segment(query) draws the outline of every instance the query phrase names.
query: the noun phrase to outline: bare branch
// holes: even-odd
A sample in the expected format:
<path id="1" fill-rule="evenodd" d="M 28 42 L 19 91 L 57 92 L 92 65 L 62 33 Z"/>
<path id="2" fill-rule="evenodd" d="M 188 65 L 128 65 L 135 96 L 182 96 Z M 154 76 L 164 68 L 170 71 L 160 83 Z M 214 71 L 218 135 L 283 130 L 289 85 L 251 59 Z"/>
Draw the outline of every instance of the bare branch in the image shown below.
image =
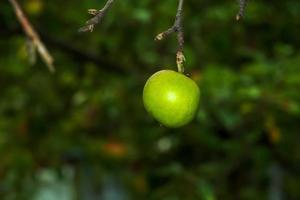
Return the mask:
<path id="1" fill-rule="evenodd" d="M 182 16 L 183 4 L 184 0 L 179 0 L 177 12 L 173 26 L 167 30 L 159 34 L 155 37 L 155 40 L 162 40 L 174 33 L 177 33 L 178 47 L 178 49 L 176 55 L 176 61 L 178 69 L 178 71 L 182 73 L 184 72 L 184 68 L 183 64 L 185 60 L 184 53 L 183 55 L 184 41 L 184 33 L 182 23 Z"/>
<path id="2" fill-rule="evenodd" d="M 89 31 L 92 32 L 94 28 L 94 26 L 100 22 L 102 18 L 106 15 L 107 12 L 114 2 L 114 0 L 107 0 L 106 4 L 105 5 L 101 10 L 91 9 L 88 10 L 88 13 L 94 16 L 95 17 L 93 17 L 87 21 L 86 20 L 86 25 L 82 27 L 77 31 L 81 32 L 85 32 Z"/>
<path id="3" fill-rule="evenodd" d="M 29 21 L 26 17 L 21 8 L 17 0 L 9 0 L 9 1 L 14 9 L 16 15 L 23 29 L 27 36 L 30 40 L 40 55 L 43 60 L 46 64 L 50 72 L 55 72 L 55 69 L 53 63 L 54 62 L 52 57 L 43 43 L 40 39 L 39 35 L 37 33 L 32 26 Z"/>
<path id="4" fill-rule="evenodd" d="M 246 6 L 247 6 L 247 0 L 238 0 L 239 4 L 239 11 L 237 15 L 236 16 L 236 20 L 240 20 L 244 15 Z"/>

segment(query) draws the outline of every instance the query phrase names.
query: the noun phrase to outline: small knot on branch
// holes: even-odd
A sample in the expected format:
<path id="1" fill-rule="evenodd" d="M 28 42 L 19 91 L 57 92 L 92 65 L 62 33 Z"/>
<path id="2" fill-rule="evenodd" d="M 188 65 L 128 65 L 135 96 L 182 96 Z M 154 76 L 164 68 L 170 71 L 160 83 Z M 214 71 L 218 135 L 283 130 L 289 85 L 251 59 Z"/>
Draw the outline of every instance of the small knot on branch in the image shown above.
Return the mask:
<path id="1" fill-rule="evenodd" d="M 184 55 L 182 51 L 178 51 L 176 55 L 176 60 L 178 71 L 178 72 L 183 73 L 184 73 L 184 64 L 185 60 L 186 60 Z"/>
<path id="2" fill-rule="evenodd" d="M 102 11 L 98 11 L 97 9 L 88 9 L 88 14 L 90 14 L 94 16 L 98 14 L 98 13 Z"/>
<path id="3" fill-rule="evenodd" d="M 164 35 L 165 34 L 161 33 L 159 34 L 155 37 L 155 41 L 160 41 L 164 39 Z"/>

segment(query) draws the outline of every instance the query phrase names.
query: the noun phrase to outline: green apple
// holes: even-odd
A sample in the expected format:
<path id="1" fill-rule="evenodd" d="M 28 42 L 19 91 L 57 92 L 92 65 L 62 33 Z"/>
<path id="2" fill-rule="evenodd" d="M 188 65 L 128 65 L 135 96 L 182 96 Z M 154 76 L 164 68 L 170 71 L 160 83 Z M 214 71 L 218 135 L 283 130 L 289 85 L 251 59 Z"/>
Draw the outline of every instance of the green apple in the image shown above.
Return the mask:
<path id="1" fill-rule="evenodd" d="M 194 117 L 198 107 L 200 95 L 200 91 L 198 86 L 193 80 L 186 76 L 180 73 L 170 70 L 161 70 L 150 77 L 147 81 L 144 87 L 143 94 L 143 99 L 144 105 L 147 111 L 158 121 L 162 124 L 168 127 L 175 128 L 183 126 L 190 122 Z"/>

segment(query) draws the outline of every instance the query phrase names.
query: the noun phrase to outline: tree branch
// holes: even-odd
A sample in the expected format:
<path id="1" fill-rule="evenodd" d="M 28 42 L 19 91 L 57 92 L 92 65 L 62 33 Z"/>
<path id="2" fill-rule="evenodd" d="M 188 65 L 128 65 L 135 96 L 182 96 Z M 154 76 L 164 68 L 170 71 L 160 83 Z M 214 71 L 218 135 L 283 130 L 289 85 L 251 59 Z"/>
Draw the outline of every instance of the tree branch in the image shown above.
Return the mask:
<path id="1" fill-rule="evenodd" d="M 176 61 L 178 69 L 178 71 L 182 73 L 184 72 L 184 68 L 183 64 L 185 60 L 184 53 L 183 55 L 184 41 L 184 33 L 182 23 L 182 16 L 183 4 L 184 0 L 179 0 L 177 12 L 173 26 L 165 31 L 159 34 L 155 37 L 155 40 L 162 40 L 174 33 L 177 33 L 178 47 L 178 49 L 176 55 Z"/>
<path id="2" fill-rule="evenodd" d="M 39 35 L 38 34 L 34 29 L 27 18 L 26 17 L 21 8 L 17 0 L 9 0 L 9 1 L 13 8 L 17 17 L 17 18 L 22 26 L 23 29 L 25 33 L 29 39 L 31 43 L 34 50 L 37 50 L 43 60 L 46 64 L 50 72 L 55 72 L 55 69 L 53 63 L 54 62 L 52 57 L 43 43 L 40 39 Z"/>
<path id="3" fill-rule="evenodd" d="M 86 25 L 82 27 L 77 31 L 81 32 L 85 32 L 89 31 L 92 32 L 94 28 L 94 26 L 100 22 L 102 18 L 106 15 L 107 12 L 114 2 L 114 0 L 107 0 L 106 4 L 105 5 L 101 10 L 91 9 L 88 10 L 88 13 L 94 16 L 95 17 L 93 17 L 87 21 L 86 20 Z"/>
<path id="4" fill-rule="evenodd" d="M 59 38 L 51 36 L 46 33 L 41 32 L 41 37 L 51 46 L 56 49 L 66 53 L 74 57 L 72 58 L 78 62 L 91 62 L 102 68 L 104 70 L 115 73 L 120 74 L 126 74 L 128 71 L 124 69 L 119 65 L 114 62 L 107 59 L 98 55 L 98 54 L 81 49 L 71 44 L 73 43 L 69 41 L 60 40 Z"/>
<path id="5" fill-rule="evenodd" d="M 90 52 L 84 49 L 82 49 L 72 44 L 72 42 L 70 41 L 63 40 L 56 37 L 48 34 L 47 32 L 42 32 L 41 30 L 39 31 L 41 39 L 44 41 L 48 44 L 48 46 L 59 51 L 60 51 L 66 55 L 71 57 L 78 63 L 83 63 L 90 62 L 96 65 L 103 70 L 109 72 L 123 75 L 129 73 L 126 69 L 122 68 L 120 65 L 115 63 L 116 62 L 111 61 L 105 57 L 102 57 L 97 54 L 93 52 Z M 4 25 L 3 27 L 3 31 L 0 31 L 0 37 L 8 37 L 6 38 L 17 36 L 22 34 L 22 30 L 18 27 L 11 28 Z M 132 71 L 130 71 L 130 73 L 135 73 Z"/>
<path id="6" fill-rule="evenodd" d="M 244 15 L 246 6 L 247 6 L 247 0 L 238 0 L 239 4 L 239 10 L 237 15 L 236 16 L 236 20 L 240 20 Z"/>

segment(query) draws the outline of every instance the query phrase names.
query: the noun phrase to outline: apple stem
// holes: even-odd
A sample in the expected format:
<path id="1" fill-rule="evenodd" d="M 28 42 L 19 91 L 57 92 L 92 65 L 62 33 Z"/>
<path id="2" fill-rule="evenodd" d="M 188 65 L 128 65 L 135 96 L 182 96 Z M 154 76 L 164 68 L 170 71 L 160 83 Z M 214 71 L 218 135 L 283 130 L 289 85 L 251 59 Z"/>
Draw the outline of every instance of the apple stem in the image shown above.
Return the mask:
<path id="1" fill-rule="evenodd" d="M 176 55 L 176 60 L 178 71 L 178 72 L 183 73 L 184 73 L 184 67 L 185 57 L 182 51 L 178 51 Z"/>

